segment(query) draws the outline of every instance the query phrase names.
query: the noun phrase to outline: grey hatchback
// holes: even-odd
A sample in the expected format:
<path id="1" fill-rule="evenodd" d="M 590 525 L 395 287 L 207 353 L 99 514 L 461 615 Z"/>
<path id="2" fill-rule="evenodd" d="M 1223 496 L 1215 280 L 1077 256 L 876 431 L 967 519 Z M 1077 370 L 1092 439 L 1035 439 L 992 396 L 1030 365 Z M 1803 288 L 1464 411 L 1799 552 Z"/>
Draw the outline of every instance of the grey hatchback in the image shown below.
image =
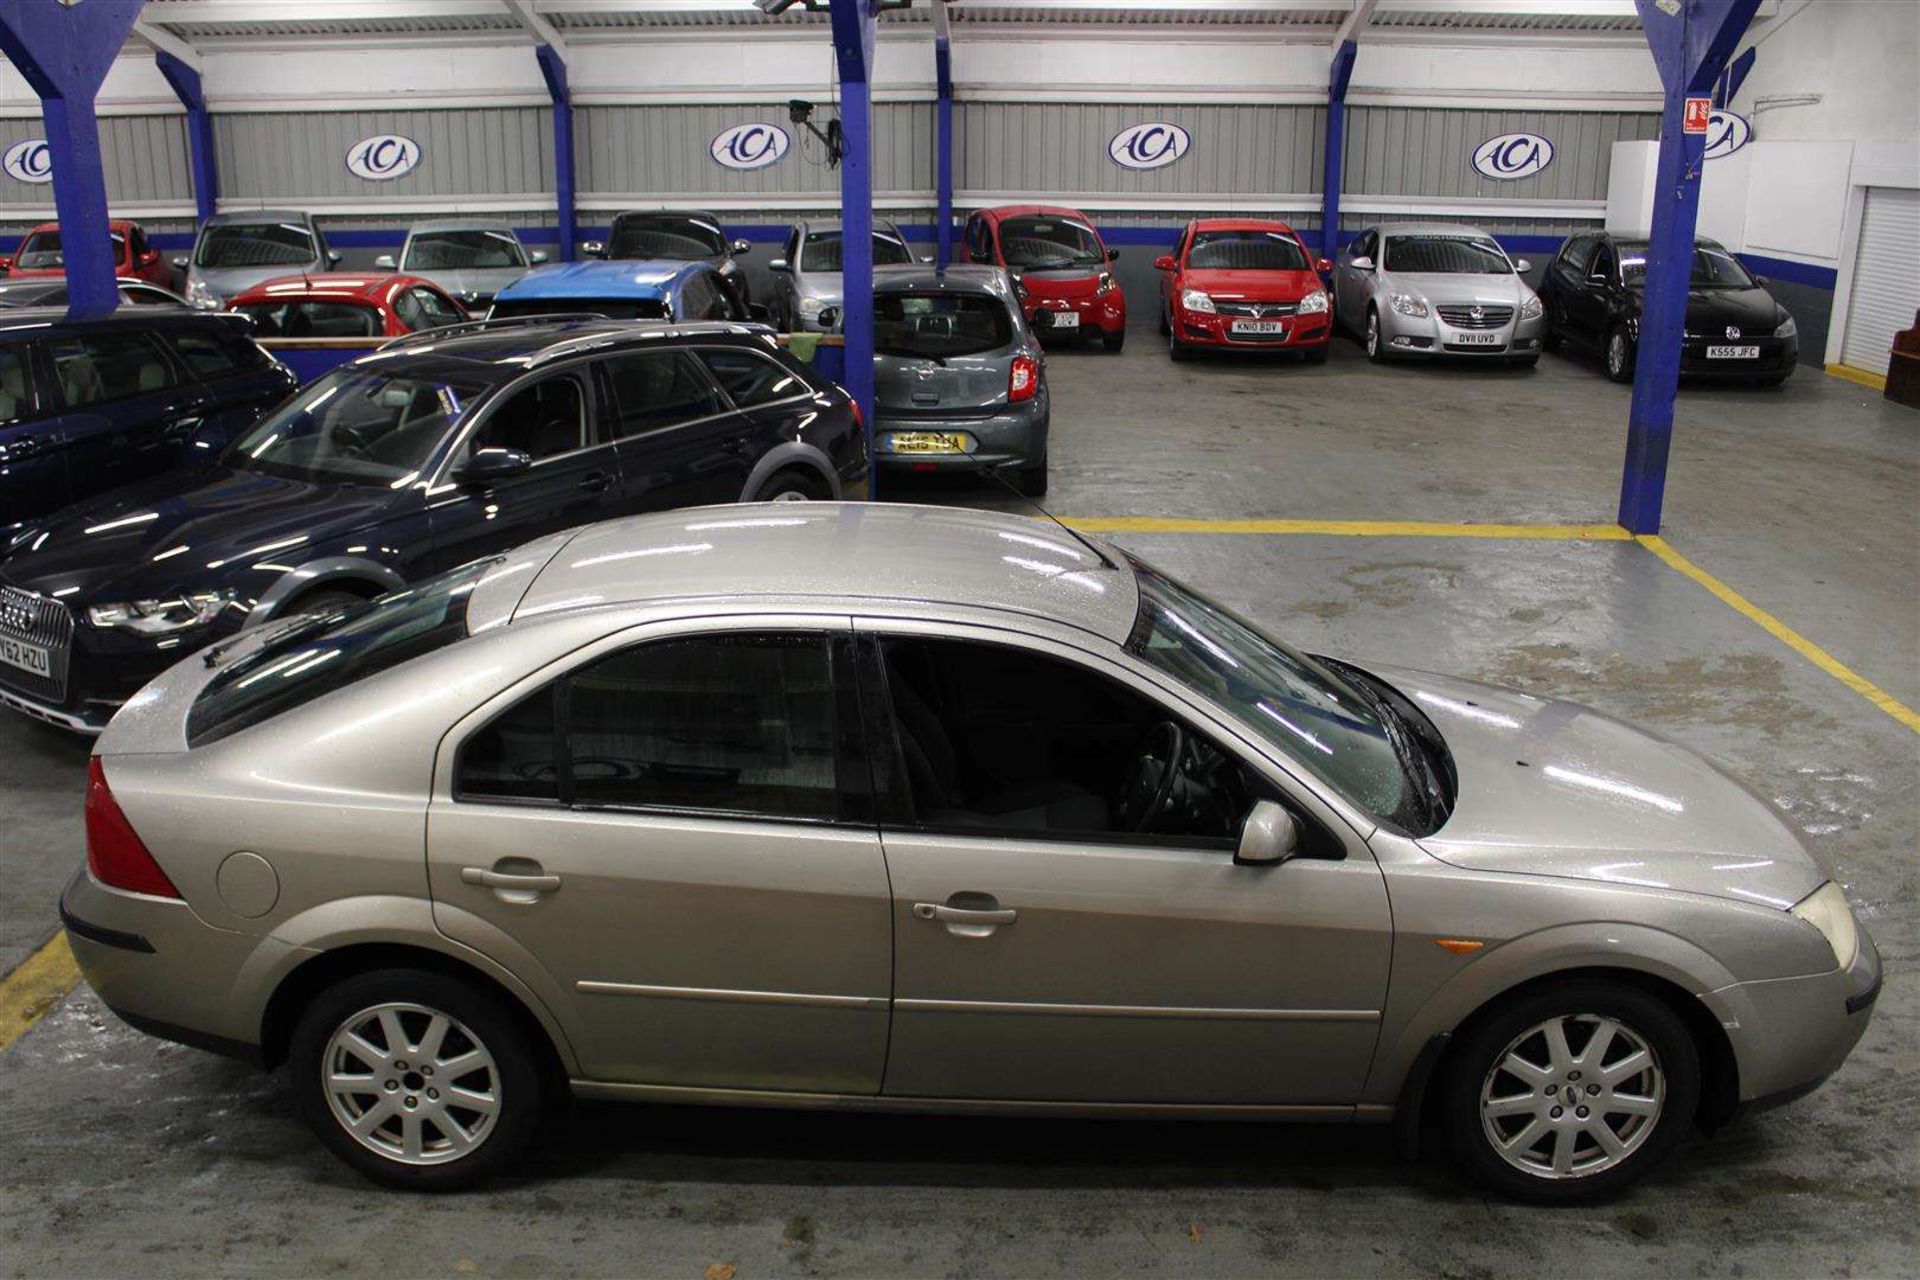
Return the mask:
<path id="1" fill-rule="evenodd" d="M 948 268 L 888 267 L 876 271 L 874 307 L 876 367 L 875 461 L 891 469 L 921 471 L 1006 469 L 1015 472 L 1020 491 L 1032 497 L 1047 492 L 1050 407 L 1044 352 L 1025 318 L 1013 283 L 1004 268 L 957 264 Z"/>

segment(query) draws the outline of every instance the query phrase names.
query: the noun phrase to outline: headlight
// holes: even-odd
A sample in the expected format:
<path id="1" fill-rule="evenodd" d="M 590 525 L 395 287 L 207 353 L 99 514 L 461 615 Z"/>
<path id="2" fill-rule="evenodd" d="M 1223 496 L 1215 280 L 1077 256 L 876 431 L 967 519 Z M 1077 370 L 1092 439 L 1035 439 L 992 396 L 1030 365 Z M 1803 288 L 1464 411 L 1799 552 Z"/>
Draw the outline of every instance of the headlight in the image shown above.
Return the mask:
<path id="1" fill-rule="evenodd" d="M 799 311 L 803 318 L 812 321 L 817 321 L 825 304 L 821 299 L 813 297 L 802 297 L 799 303 Z"/>
<path id="2" fill-rule="evenodd" d="M 1859 944 L 1858 930 L 1843 892 L 1837 883 L 1828 881 L 1791 909 L 1791 913 L 1815 927 L 1828 941 L 1839 967 L 1845 969 L 1851 966 L 1858 952 Z"/>
<path id="3" fill-rule="evenodd" d="M 1792 338 L 1797 336 L 1797 327 L 1794 318 L 1789 314 L 1785 319 L 1774 331 L 1773 337 L 1781 338 Z"/>
<path id="4" fill-rule="evenodd" d="M 191 305 L 199 309 L 218 310 L 221 305 L 220 300 L 202 280 L 194 277 L 187 284 L 184 296 Z"/>
<path id="5" fill-rule="evenodd" d="M 1544 312 L 1543 304 L 1538 296 L 1530 293 L 1521 305 L 1519 312 L 1520 319 L 1525 320 L 1537 319 L 1543 316 Z"/>
<path id="6" fill-rule="evenodd" d="M 1410 294 L 1395 293 L 1390 296 L 1390 303 L 1394 311 L 1405 316 L 1417 318 L 1426 318 L 1429 314 L 1427 303 L 1422 299 Z"/>
<path id="7" fill-rule="evenodd" d="M 89 624 L 102 629 L 116 629 L 146 636 L 170 635 L 208 624 L 235 598 L 235 593 L 229 590 L 197 593 L 164 599 L 148 599 L 119 604 L 94 605 L 87 609 Z"/>
<path id="8" fill-rule="evenodd" d="M 1095 290 L 1096 296 L 1103 296 L 1112 290 L 1115 286 L 1115 281 L 1110 272 L 1100 272 Z"/>
<path id="9" fill-rule="evenodd" d="M 1302 298 L 1298 306 L 1298 314 L 1313 314 L 1322 313 L 1328 310 L 1329 301 L 1327 293 L 1323 290 L 1316 290 Z"/>
<path id="10" fill-rule="evenodd" d="M 1216 312 L 1215 304 L 1208 294 L 1202 291 L 1193 289 L 1183 289 L 1181 297 L 1181 306 L 1190 311 L 1212 314 Z"/>

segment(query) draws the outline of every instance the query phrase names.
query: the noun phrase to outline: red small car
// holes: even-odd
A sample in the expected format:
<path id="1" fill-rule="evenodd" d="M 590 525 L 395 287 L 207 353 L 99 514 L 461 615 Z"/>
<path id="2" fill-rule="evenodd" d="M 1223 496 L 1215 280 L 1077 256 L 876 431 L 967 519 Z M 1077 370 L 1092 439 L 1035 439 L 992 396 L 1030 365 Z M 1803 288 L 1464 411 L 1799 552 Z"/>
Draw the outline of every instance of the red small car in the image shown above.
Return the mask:
<path id="1" fill-rule="evenodd" d="M 1168 336 L 1173 359 L 1186 359 L 1195 346 L 1298 351 L 1312 364 L 1325 361 L 1331 336 L 1331 298 L 1318 273 L 1331 270 L 1332 263 L 1315 257 L 1291 226 L 1279 221 L 1239 218 L 1206 218 L 1189 221 L 1173 254 L 1160 256 L 1154 263 L 1161 273 L 1161 334 Z"/>
<path id="2" fill-rule="evenodd" d="M 266 280 L 235 295 L 226 308 L 248 316 L 254 322 L 256 338 L 340 337 L 389 338 L 469 320 L 467 313 L 450 296 L 428 280 L 416 276 L 386 272 L 365 275 L 333 272 L 312 275 L 292 275 Z"/>
<path id="3" fill-rule="evenodd" d="M 127 220 L 112 220 L 109 224 L 117 279 L 137 278 L 170 289 L 174 287 L 174 271 L 151 244 L 141 224 Z M 47 222 L 30 229 L 12 255 L 0 256 L 0 273 L 12 278 L 60 276 L 65 273 L 65 260 L 59 223 Z"/>
<path id="4" fill-rule="evenodd" d="M 1044 340 L 1065 336 L 1098 336 L 1109 351 L 1120 351 L 1125 340 L 1126 300 L 1109 266 L 1119 253 L 1106 247 L 1086 216 L 1071 208 L 1042 205 L 1022 205 L 984 209 L 969 216 L 964 233 L 964 253 L 969 261 L 1003 266 L 1012 274 L 1028 322 Z"/>

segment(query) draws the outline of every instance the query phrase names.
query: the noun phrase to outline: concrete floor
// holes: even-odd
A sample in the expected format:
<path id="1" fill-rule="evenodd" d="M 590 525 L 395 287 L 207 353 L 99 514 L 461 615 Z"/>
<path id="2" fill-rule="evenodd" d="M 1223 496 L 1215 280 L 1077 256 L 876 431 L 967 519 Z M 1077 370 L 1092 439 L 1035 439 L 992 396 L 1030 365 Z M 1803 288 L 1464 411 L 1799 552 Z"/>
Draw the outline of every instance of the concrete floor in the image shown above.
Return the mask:
<path id="1" fill-rule="evenodd" d="M 584 1105 L 520 1175 L 476 1195 L 423 1199 L 374 1191 L 320 1151 L 294 1117 L 278 1080 L 129 1032 L 82 989 L 59 1004 L 0 1059 L 0 1264 L 8 1274 L 350 1274 L 1013 1275 L 1920 1274 L 1920 1149 L 1912 1120 L 1920 1100 L 1919 736 L 1633 543 L 1139 534 L 1115 539 L 1230 602 L 1301 647 L 1488 678 L 1591 703 L 1709 753 L 1778 801 L 1835 869 L 1883 951 L 1888 979 L 1874 1026 L 1841 1075 L 1812 1098 L 1687 1145 L 1664 1172 L 1614 1205 L 1567 1211 L 1524 1210 L 1462 1191 L 1438 1164 L 1403 1165 L 1382 1131 L 1221 1125 L 952 1121 Z M 1580 523 L 1612 519 L 1628 396 L 1584 363 L 1549 357 L 1536 372 L 1370 368 L 1343 342 L 1326 368 L 1219 360 L 1174 367 L 1145 330 L 1122 357 L 1070 351 L 1055 356 L 1054 512 L 1064 516 L 1258 517 Z M 1688 390 L 1680 406 L 1665 533 L 1682 553 L 1911 707 L 1920 692 L 1920 417 L 1849 384 L 1805 371 L 1781 391 Z M 12 717 L 0 722 L 0 970 L 9 969 L 52 933 L 54 894 L 79 857 L 84 748 Z M 921 500 L 1015 505 L 980 484 L 893 484 Z"/>

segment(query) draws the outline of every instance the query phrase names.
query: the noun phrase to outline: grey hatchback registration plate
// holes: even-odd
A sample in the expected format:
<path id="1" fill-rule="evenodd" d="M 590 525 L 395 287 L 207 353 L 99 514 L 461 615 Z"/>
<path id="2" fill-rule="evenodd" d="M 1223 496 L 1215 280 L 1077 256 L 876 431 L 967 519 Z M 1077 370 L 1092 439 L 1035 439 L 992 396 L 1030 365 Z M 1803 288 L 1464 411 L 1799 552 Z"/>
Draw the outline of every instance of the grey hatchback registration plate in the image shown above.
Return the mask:
<path id="1" fill-rule="evenodd" d="M 49 649 L 0 636 L 0 662 L 28 672 L 43 679 L 51 679 L 51 655 Z"/>

